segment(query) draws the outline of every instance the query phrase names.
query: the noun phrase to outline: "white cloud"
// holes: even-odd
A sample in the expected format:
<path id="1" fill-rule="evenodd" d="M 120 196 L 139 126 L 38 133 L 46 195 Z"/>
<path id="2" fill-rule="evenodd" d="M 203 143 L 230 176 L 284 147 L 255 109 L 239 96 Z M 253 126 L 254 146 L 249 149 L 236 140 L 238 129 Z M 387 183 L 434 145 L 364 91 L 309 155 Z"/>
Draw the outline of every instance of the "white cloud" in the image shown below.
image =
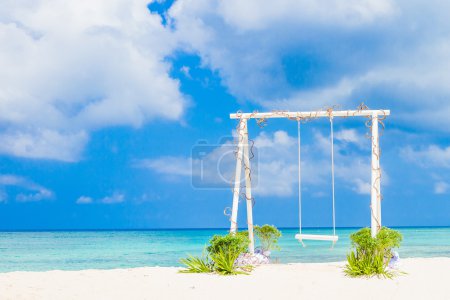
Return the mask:
<path id="1" fill-rule="evenodd" d="M 273 137 L 268 136 L 265 132 L 261 132 L 261 134 L 255 139 L 255 143 L 256 143 L 258 148 L 271 148 L 277 146 L 281 147 L 283 149 L 296 143 L 296 139 L 289 136 L 287 132 L 282 130 L 278 130 L 273 133 Z"/>
<path id="2" fill-rule="evenodd" d="M 76 204 L 89 204 L 93 203 L 93 199 L 90 197 L 86 196 L 82 196 L 80 197 L 76 200 Z"/>
<path id="3" fill-rule="evenodd" d="M 192 79 L 192 77 L 190 73 L 190 68 L 187 66 L 183 66 L 180 68 L 180 72 L 184 74 L 185 76 L 186 77 L 190 79 Z"/>
<path id="4" fill-rule="evenodd" d="M 66 161 L 75 161 L 81 158 L 82 152 L 91 131 L 110 126 L 122 125 L 138 127 L 155 118 L 178 120 L 183 112 L 186 102 L 179 90 L 179 82 L 169 77 L 170 64 L 163 60 L 176 48 L 177 42 L 170 30 L 162 26 L 159 15 L 150 14 L 146 6 L 148 2 L 143 0 L 83 1 L 60 2 L 56 1 L 9 1 L 3 2 L 0 17 L 0 125 L 1 153 L 25 157 L 54 159 Z"/>
<path id="5" fill-rule="evenodd" d="M 80 159 L 84 147 L 88 140 L 88 135 L 83 131 L 76 133 L 61 133 L 56 130 L 42 129 L 31 129 L 27 131 L 18 130 L 11 132 L 0 133 L 0 139 L 2 142 L 0 145 L 0 153 L 8 153 L 23 157 L 31 158 L 54 159 L 68 162 L 72 162 Z"/>
<path id="6" fill-rule="evenodd" d="M 186 50 L 199 55 L 204 65 L 218 72 L 230 93 L 242 100 L 251 100 L 263 105 L 267 109 L 316 109 L 337 104 L 352 108 L 364 100 L 371 107 L 392 108 L 397 120 L 407 126 L 449 131 L 450 91 L 448 83 L 450 79 L 450 22 L 448 16 L 450 5 L 444 1 L 392 1 L 388 0 L 346 1 L 324 0 L 320 1 L 284 0 L 262 3 L 258 1 L 178 0 L 169 11 L 178 38 Z"/>
<path id="7" fill-rule="evenodd" d="M 225 83 L 233 94 L 239 97 L 259 101 L 289 96 L 296 90 L 289 86 L 283 68 L 283 56 L 292 53 L 313 52 L 321 41 L 317 36 L 328 37 L 331 30 L 336 38 L 335 32 L 350 33 L 354 31 L 363 30 L 390 20 L 397 13 L 392 1 L 387 0 L 347 1 L 343 2 L 331 0 L 322 1 L 284 0 L 273 2 L 266 2 L 262 5 L 260 1 L 253 0 L 245 1 L 205 1 L 180 0 L 175 3 L 169 12 L 175 26 L 178 37 L 185 44 L 187 49 L 199 54 L 204 63 L 220 73 Z M 326 52 L 325 45 L 321 45 L 322 52 Z M 306 51 L 305 45 L 311 48 Z M 332 51 L 339 50 L 334 47 Z"/>
<path id="8" fill-rule="evenodd" d="M 93 204 L 94 203 L 105 204 L 109 205 L 110 204 L 116 204 L 121 203 L 125 201 L 125 194 L 120 192 L 115 191 L 115 192 L 111 194 L 99 199 L 95 199 L 89 196 L 81 196 L 77 199 L 75 203 L 79 205 Z"/>
<path id="9" fill-rule="evenodd" d="M 174 157 L 170 156 L 160 157 L 153 159 L 147 159 L 137 160 L 134 164 L 135 167 L 149 169 L 163 175 L 168 175 L 165 177 L 171 179 L 175 176 L 191 177 L 193 186 L 196 187 L 229 188 L 234 179 L 235 157 L 235 146 L 229 141 L 219 145 L 199 144 L 193 148 L 192 157 Z"/>
<path id="10" fill-rule="evenodd" d="M 54 197 L 54 193 L 50 190 L 38 184 L 31 181 L 26 178 L 20 176 L 6 174 L 0 175 L 0 186 L 6 187 L 10 186 L 19 187 L 27 192 L 21 192 L 16 195 L 16 200 L 20 202 L 24 202 L 39 201 L 47 199 L 51 199 Z M 6 192 L 4 195 L 6 200 L 7 195 Z"/>
<path id="11" fill-rule="evenodd" d="M 330 107 L 337 103 L 342 104 L 346 104 L 349 98 L 356 88 L 356 84 L 348 79 L 344 78 L 337 83 L 329 84 L 331 85 L 317 87 L 293 92 L 283 97 L 278 97 L 274 99 L 264 100 L 260 102 L 267 108 L 273 108 L 287 110 L 295 110 L 299 107 L 302 107 L 306 110 L 316 110 L 322 107 Z"/>
<path id="12" fill-rule="evenodd" d="M 354 186 L 352 189 L 359 194 L 370 194 L 371 190 L 371 185 L 369 181 L 367 180 L 364 181 L 359 178 L 355 178 L 353 181 Z"/>
<path id="13" fill-rule="evenodd" d="M 125 201 L 125 196 L 123 193 L 115 192 L 113 194 L 100 199 L 100 202 L 104 204 L 112 204 L 121 203 Z"/>
<path id="14" fill-rule="evenodd" d="M 343 129 L 341 130 L 336 132 L 334 136 L 336 140 L 355 144 L 360 145 L 364 143 L 363 136 L 362 136 L 354 129 Z"/>
<path id="15" fill-rule="evenodd" d="M 281 23 L 287 22 L 291 25 L 296 24 L 300 24 L 304 25 L 309 23 L 326 25 L 349 26 L 358 26 L 364 24 L 371 23 L 379 18 L 391 16 L 394 12 L 392 1 L 386 0 L 368 0 L 362 1 L 352 0 L 343 2 L 338 0 L 324 0 L 311 2 L 306 0 L 280 0 L 276 2 L 265 2 L 262 6 L 260 1 L 256 0 L 238 1 L 240 0 L 231 0 L 218 3 L 218 12 L 227 23 L 240 30 L 262 30 Z"/>
<path id="16" fill-rule="evenodd" d="M 254 140 L 255 159 L 251 160 L 253 188 L 254 196 L 278 196 L 282 197 L 291 196 L 296 193 L 298 180 L 297 147 L 297 141 L 296 137 L 289 136 L 287 132 L 279 130 L 271 134 L 262 131 Z M 197 158 L 175 157 L 163 157 L 155 159 L 139 161 L 136 166 L 148 168 L 161 174 L 175 176 L 192 176 L 194 184 L 201 177 L 203 182 L 212 187 L 231 188 L 234 177 L 236 163 L 234 153 L 235 147 L 229 142 L 216 146 L 205 146 L 205 150 L 201 160 Z M 347 188 L 361 194 L 370 194 L 370 157 L 364 157 L 351 151 L 349 143 L 335 144 L 335 170 L 336 178 Z M 330 139 L 317 131 L 314 136 L 314 143 L 302 145 L 302 180 L 304 187 L 311 186 L 315 188 L 323 186 L 331 186 Z M 350 136 L 352 141 L 359 141 L 362 137 L 356 133 L 352 134 L 344 133 L 344 137 Z M 383 185 L 388 177 L 383 173 Z M 324 195 L 324 189 L 319 192 Z M 196 166 L 191 170 L 190 165 Z"/>
<path id="17" fill-rule="evenodd" d="M 421 167 L 423 172 L 427 172 L 429 177 L 433 180 L 433 190 L 435 194 L 445 194 L 450 190 L 450 186 L 448 183 L 448 171 L 450 168 L 450 146 L 442 146 L 431 144 L 426 147 L 416 148 L 409 146 L 402 149 L 400 153 L 405 160 Z"/>
<path id="18" fill-rule="evenodd" d="M 450 185 L 448 183 L 441 181 L 437 182 L 436 182 L 434 186 L 434 193 L 437 194 L 443 194 L 447 193 L 450 189 Z"/>
<path id="19" fill-rule="evenodd" d="M 148 159 L 138 160 L 134 163 L 134 167 L 151 169 L 161 174 L 177 175 L 184 176 L 191 176 L 191 159 L 187 159 L 178 157 L 165 156 L 167 157 L 162 157 L 155 159 Z"/>
<path id="20" fill-rule="evenodd" d="M 441 147 L 437 145 L 429 145 L 428 147 L 416 150 L 409 146 L 405 148 L 401 152 L 404 158 L 417 164 L 423 167 L 432 168 L 432 167 L 443 168 L 450 168 L 450 146 L 446 147 Z"/>
<path id="21" fill-rule="evenodd" d="M 153 202 L 154 201 L 162 199 L 160 198 L 162 197 L 158 194 L 154 193 L 144 193 L 138 197 L 137 197 L 133 200 L 137 203 Z"/>
<path id="22" fill-rule="evenodd" d="M 53 196 L 53 192 L 44 188 L 38 188 L 37 192 L 27 193 L 21 193 L 17 195 L 16 200 L 20 202 L 24 202 L 39 201 L 46 199 L 51 199 Z"/>
<path id="23" fill-rule="evenodd" d="M 365 156 L 349 151 L 352 147 L 347 143 L 339 144 L 335 142 L 334 149 L 335 171 L 335 175 L 337 179 L 341 179 L 346 186 L 359 194 L 370 194 L 371 164 L 370 157 L 369 155 Z M 330 156 L 331 142 L 329 138 L 316 131 L 314 139 L 316 142 L 315 149 L 310 149 L 314 152 L 319 151 L 326 155 Z M 323 170 L 329 170 L 331 169 L 331 162 L 329 156 L 325 159 L 319 160 L 317 163 L 317 167 Z M 355 132 L 355 140 L 358 140 L 361 145 L 363 142 L 363 136 Z M 384 185 L 388 183 L 388 176 L 384 171 L 382 175 L 383 177 L 382 184 Z M 331 176 L 329 171 L 327 171 L 320 177 L 325 178 L 325 175 Z M 336 139 L 339 141 L 344 139 Z M 328 177 L 326 180 L 330 180 Z"/>
<path id="24" fill-rule="evenodd" d="M 396 108 L 397 119 L 409 126 L 427 126 L 448 130 L 450 65 L 448 3 L 440 1 L 351 0 L 347 1 L 329 0 L 312 1 L 302 0 L 283 0 L 263 3 L 259 1 L 177 0 L 168 12 L 169 26 L 162 26 L 160 16 L 149 13 L 144 0 L 83 1 L 61 2 L 60 1 L 3 1 L 0 16 L 0 134 L 0 153 L 25 157 L 76 161 L 82 158 L 82 153 L 92 131 L 110 126 L 139 126 L 156 118 L 179 120 L 186 106 L 186 100 L 179 90 L 179 82 L 169 76 L 171 65 L 164 59 L 181 49 L 199 55 L 203 65 L 217 71 L 230 93 L 242 100 L 251 99 L 269 109 L 317 108 L 338 103 L 351 107 L 369 97 L 369 106 Z M 189 66 L 183 66 L 180 71 L 189 77 Z"/>
<path id="25" fill-rule="evenodd" d="M 297 144 L 296 139 L 290 136 L 284 130 L 279 130 L 270 135 L 262 131 L 254 140 L 258 153 L 258 169 L 255 175 L 257 182 L 254 188 L 254 194 L 264 196 L 288 196 L 292 195 L 295 188 L 294 184 L 298 182 L 297 173 L 297 158 L 295 149 Z M 312 178 L 308 176 L 304 179 L 309 180 Z"/>

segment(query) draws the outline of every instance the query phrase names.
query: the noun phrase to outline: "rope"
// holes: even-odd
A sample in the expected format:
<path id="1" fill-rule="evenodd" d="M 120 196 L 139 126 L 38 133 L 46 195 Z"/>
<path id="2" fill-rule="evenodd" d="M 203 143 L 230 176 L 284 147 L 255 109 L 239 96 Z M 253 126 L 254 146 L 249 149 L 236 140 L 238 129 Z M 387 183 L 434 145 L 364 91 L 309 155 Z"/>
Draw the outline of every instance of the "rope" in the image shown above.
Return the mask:
<path id="1" fill-rule="evenodd" d="M 334 131 L 333 120 L 333 116 L 330 116 L 330 123 L 331 133 L 330 137 L 331 141 L 331 163 L 332 183 L 332 211 L 333 233 L 334 237 L 336 235 L 335 222 L 335 185 L 334 166 Z"/>
<path id="2" fill-rule="evenodd" d="M 300 121 L 298 120 L 298 165 L 298 189 L 299 209 L 299 232 L 301 235 L 302 231 L 302 222 L 301 201 L 302 203 L 301 194 L 301 160 L 300 141 Z"/>
<path id="3" fill-rule="evenodd" d="M 300 120 L 298 117 L 297 121 L 298 137 L 298 183 L 298 190 L 299 208 L 299 212 L 298 210 L 299 216 L 299 233 L 301 236 L 302 232 L 302 207 L 301 188 L 301 150 L 300 146 L 301 144 L 300 125 Z M 305 245 L 302 240 L 299 241 L 302 243 L 303 247 L 305 247 Z"/>

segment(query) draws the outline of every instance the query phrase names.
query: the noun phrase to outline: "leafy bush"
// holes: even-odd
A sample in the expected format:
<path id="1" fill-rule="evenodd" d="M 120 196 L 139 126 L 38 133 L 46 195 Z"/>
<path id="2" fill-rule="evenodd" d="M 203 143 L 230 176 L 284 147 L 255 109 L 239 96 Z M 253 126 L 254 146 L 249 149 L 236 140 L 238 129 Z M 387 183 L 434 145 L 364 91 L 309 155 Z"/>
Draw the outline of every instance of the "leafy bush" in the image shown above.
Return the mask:
<path id="1" fill-rule="evenodd" d="M 364 276 L 372 276 L 376 275 L 391 278 L 394 274 L 386 269 L 391 257 L 391 252 L 392 248 L 399 247 L 402 240 L 402 236 L 399 232 L 383 226 L 374 239 L 372 237 L 370 228 L 364 228 L 353 234 L 350 237 L 352 244 L 355 250 L 348 254 L 347 257 L 348 264 L 346 266 L 345 273 L 351 277 Z"/>
<path id="2" fill-rule="evenodd" d="M 272 250 L 279 249 L 279 246 L 277 245 L 278 241 L 282 234 L 281 233 L 275 226 L 266 224 L 267 225 L 259 226 L 255 226 L 254 230 L 256 235 L 259 239 L 261 243 L 262 250 L 264 251 L 268 251 Z"/>
<path id="3" fill-rule="evenodd" d="M 200 258 L 191 256 L 179 261 L 187 267 L 179 272 L 185 273 L 207 273 L 216 272 L 222 275 L 227 275 L 248 274 L 247 271 L 251 271 L 251 268 L 247 267 L 236 267 L 235 262 L 239 255 L 247 251 L 250 242 L 247 236 L 247 231 L 238 232 L 238 233 L 223 235 L 214 235 L 210 241 L 210 245 L 206 248 L 207 254 Z"/>
<path id="4" fill-rule="evenodd" d="M 235 253 L 238 255 L 247 251 L 250 241 L 247 235 L 247 231 L 241 231 L 243 232 L 230 233 L 226 235 L 214 235 L 210 241 L 210 246 L 207 247 L 207 251 L 211 256 L 221 251 L 226 253 L 230 252 Z"/>

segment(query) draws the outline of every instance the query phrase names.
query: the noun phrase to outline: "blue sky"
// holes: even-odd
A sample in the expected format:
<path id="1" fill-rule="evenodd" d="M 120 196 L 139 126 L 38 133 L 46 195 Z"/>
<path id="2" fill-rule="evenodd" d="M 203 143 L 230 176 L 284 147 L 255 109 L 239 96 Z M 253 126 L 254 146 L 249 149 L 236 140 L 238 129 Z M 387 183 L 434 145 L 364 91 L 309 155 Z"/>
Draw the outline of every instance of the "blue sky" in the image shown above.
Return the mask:
<path id="1" fill-rule="evenodd" d="M 229 113 L 238 111 L 313 110 L 336 105 L 344 109 L 355 109 L 362 101 L 371 108 L 392 109 L 381 140 L 383 180 L 383 223 L 389 226 L 450 226 L 450 33 L 449 4 L 441 2 L 374 0 L 271 1 L 261 5 L 260 1 L 179 0 L 158 2 L 113 0 L 63 3 L 48 1 L 1 1 L 0 34 L 0 229 L 50 229 L 228 227 L 228 218 L 222 213 L 231 203 L 232 194 L 227 184 L 220 181 L 216 166 L 229 179 L 235 167 L 230 152 L 235 121 L 229 119 Z M 250 134 L 255 142 L 255 223 L 294 227 L 298 224 L 296 192 L 296 123 L 288 120 L 270 120 L 263 129 L 250 122 Z M 370 221 L 369 201 L 370 145 L 363 119 L 339 119 L 335 121 L 336 141 L 336 226 L 368 226 Z M 329 124 L 327 120 L 315 120 L 302 126 L 304 226 L 331 226 Z M 204 165 L 207 178 L 199 188 L 199 170 L 190 166 L 199 144 L 206 149 Z M 245 226 L 245 205 L 241 202 L 239 224 Z"/>

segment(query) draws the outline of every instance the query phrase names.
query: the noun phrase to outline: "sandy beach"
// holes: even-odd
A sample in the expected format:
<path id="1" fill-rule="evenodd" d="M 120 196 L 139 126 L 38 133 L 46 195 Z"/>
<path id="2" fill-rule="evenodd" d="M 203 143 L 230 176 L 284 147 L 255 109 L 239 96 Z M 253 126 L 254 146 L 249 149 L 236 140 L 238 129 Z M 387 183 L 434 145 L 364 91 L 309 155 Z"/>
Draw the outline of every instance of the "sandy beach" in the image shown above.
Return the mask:
<path id="1" fill-rule="evenodd" d="M 440 299 L 450 299 L 450 258 L 415 258 L 413 259 L 402 259 L 401 270 L 407 273 L 391 280 L 374 278 L 368 279 L 355 279 L 344 276 L 342 269 L 343 263 L 313 263 L 268 265 L 259 267 L 249 276 L 244 275 L 227 277 L 208 274 L 180 274 L 177 267 L 152 267 L 127 269 L 36 272 L 13 272 L 0 274 L 0 299 L 154 299 L 289 299 Z"/>

